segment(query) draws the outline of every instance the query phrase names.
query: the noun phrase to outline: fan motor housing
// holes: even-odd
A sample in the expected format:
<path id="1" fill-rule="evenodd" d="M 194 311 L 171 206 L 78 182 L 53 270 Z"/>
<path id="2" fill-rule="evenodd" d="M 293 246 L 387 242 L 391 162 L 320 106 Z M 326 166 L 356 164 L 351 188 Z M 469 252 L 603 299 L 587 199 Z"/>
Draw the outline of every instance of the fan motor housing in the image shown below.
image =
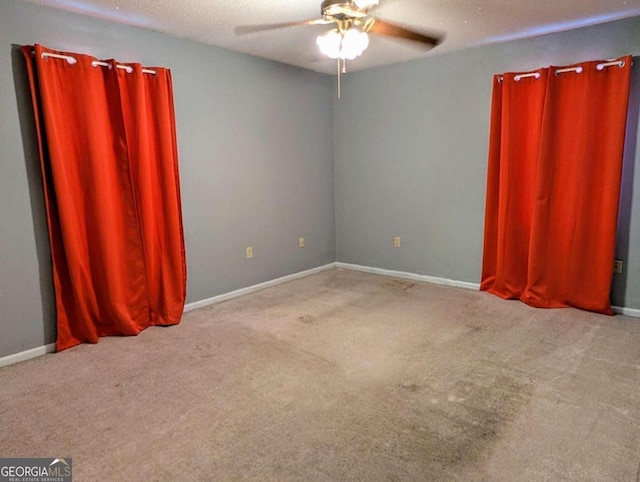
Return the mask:
<path id="1" fill-rule="evenodd" d="M 321 13 L 323 18 L 330 21 L 340 21 L 359 18 L 366 17 L 367 13 L 357 8 L 351 1 L 339 0 L 324 0 L 321 5 Z"/>

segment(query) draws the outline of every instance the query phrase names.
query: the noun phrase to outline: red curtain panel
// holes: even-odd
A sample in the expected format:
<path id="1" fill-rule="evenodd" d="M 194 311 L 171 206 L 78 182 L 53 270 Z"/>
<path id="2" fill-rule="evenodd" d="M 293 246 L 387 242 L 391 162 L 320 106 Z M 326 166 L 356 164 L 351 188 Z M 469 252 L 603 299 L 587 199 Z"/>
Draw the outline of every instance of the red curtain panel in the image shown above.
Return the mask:
<path id="1" fill-rule="evenodd" d="M 164 325 L 178 323 L 183 311 L 186 289 L 186 271 L 180 198 L 172 83 L 170 70 L 154 68 L 155 75 L 144 73 L 141 64 L 129 64 L 130 71 L 123 69 L 117 70 L 122 112 L 127 135 L 128 158 L 137 160 L 130 164 L 142 245 L 144 254 L 146 281 L 151 310 L 150 315 L 152 323 Z"/>
<path id="2" fill-rule="evenodd" d="M 171 78 L 168 70 L 154 67 L 155 74 L 143 74 L 140 65 L 129 66 L 130 73 L 111 60 L 105 68 L 92 57 L 75 53 L 58 52 L 37 45 L 23 47 L 29 76 L 37 128 L 49 229 L 57 313 L 57 349 L 62 350 L 84 342 L 96 343 L 101 336 L 134 335 L 151 325 L 178 324 L 184 306 L 186 271 L 181 221 L 175 126 L 171 94 Z M 62 55 L 69 59 L 53 57 L 46 54 Z"/>
<path id="3" fill-rule="evenodd" d="M 565 67 L 553 67 L 523 74 L 505 74 L 494 79 L 485 221 L 485 238 L 481 289 L 507 299 L 519 299 L 532 306 L 549 308 L 570 306 L 611 315 L 610 297 L 625 130 L 629 96 L 631 56 L 613 61 L 593 61 Z"/>
<path id="4" fill-rule="evenodd" d="M 541 130 L 547 71 L 542 69 L 516 81 L 517 74 L 507 74 L 495 77 L 492 103 L 490 149 L 488 171 L 487 200 L 487 215 L 485 219 L 485 239 L 483 271 L 481 288 L 506 299 L 519 298 L 527 283 L 529 240 L 531 228 L 536 174 L 538 162 L 538 142 Z"/>

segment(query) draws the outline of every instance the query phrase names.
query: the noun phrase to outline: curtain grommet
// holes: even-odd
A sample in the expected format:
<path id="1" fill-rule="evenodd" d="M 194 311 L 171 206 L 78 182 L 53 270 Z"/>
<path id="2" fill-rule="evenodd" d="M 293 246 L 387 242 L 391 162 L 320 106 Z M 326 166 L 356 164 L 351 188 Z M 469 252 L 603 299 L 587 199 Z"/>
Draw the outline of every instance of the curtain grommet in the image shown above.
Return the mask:
<path id="1" fill-rule="evenodd" d="M 539 79 L 541 75 L 539 72 L 530 72 L 532 73 L 520 74 L 514 76 L 514 81 L 518 82 L 524 78 L 533 77 L 536 79 Z"/>
<path id="2" fill-rule="evenodd" d="M 554 71 L 554 75 L 557 77 L 558 75 L 563 73 L 574 72 L 578 74 L 582 73 L 583 71 L 583 67 L 581 66 L 577 66 L 579 67 L 572 67 L 560 69 Z"/>
<path id="3" fill-rule="evenodd" d="M 619 61 L 617 61 L 601 63 L 596 66 L 596 70 L 602 71 L 605 67 L 617 65 L 619 68 L 623 68 L 626 64 L 627 63 L 623 60 Z"/>

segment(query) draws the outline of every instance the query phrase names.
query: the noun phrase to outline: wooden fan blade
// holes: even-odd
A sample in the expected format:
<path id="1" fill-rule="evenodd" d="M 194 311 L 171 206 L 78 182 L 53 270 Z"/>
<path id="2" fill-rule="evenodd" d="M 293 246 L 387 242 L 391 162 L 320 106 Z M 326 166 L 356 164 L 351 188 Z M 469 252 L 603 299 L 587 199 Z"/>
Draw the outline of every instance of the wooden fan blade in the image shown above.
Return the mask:
<path id="1" fill-rule="evenodd" d="M 371 27 L 367 26 L 369 32 L 380 35 L 414 41 L 428 45 L 429 47 L 433 47 L 442 42 L 443 38 L 442 36 L 430 36 L 410 30 L 398 25 L 381 20 L 376 18 L 372 18 Z"/>
<path id="2" fill-rule="evenodd" d="M 235 26 L 234 33 L 240 35 L 264 31 L 308 25 L 319 25 L 332 23 L 332 21 L 321 19 L 315 19 L 311 20 L 299 21 L 271 24 Z"/>

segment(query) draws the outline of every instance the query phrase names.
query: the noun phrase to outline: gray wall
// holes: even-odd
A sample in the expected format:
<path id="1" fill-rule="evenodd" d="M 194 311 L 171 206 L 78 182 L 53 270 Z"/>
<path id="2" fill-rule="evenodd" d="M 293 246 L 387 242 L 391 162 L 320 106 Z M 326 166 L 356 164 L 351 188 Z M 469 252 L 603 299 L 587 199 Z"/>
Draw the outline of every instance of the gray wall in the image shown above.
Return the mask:
<path id="1" fill-rule="evenodd" d="M 188 271 L 188 301 L 194 301 L 334 261 L 335 247 L 333 208 L 332 133 L 332 104 L 333 82 L 330 77 L 140 29 L 123 26 L 14 0 L 0 0 L 0 141 L 2 155 L 0 165 L 0 357 L 55 341 L 54 309 L 48 241 L 36 145 L 23 62 L 15 45 L 39 43 L 51 48 L 171 68 L 173 74 Z M 254 260 L 245 258 L 245 246 L 254 246 Z M 300 236 L 307 238 L 304 250 L 296 247 Z"/>
<path id="2" fill-rule="evenodd" d="M 615 57 L 628 54 L 640 55 L 640 17 L 598 26 L 431 57 L 423 60 L 348 74 L 343 78 L 342 100 L 334 102 L 334 158 L 337 261 L 430 275 L 469 282 L 480 282 L 492 74 Z M 625 262 L 625 273 L 615 277 L 612 299 L 615 305 L 640 309 L 640 168 L 633 165 L 640 156 L 638 144 L 638 106 L 640 102 L 640 60 L 635 60 L 620 215 L 617 256 Z M 393 248 L 393 236 L 401 236 L 401 248 Z"/>

